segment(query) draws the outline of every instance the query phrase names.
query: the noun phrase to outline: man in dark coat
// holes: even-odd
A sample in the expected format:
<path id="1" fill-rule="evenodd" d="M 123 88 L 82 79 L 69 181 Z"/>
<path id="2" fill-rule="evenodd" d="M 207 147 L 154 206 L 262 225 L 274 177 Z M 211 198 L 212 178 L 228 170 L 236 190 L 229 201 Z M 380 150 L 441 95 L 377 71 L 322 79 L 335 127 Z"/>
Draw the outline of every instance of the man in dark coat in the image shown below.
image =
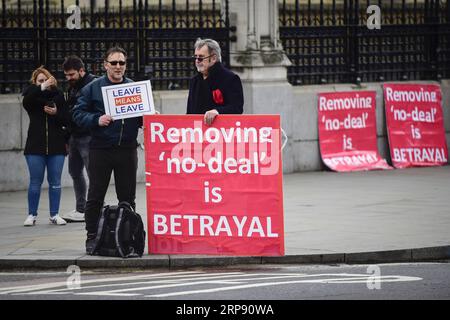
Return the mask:
<path id="1" fill-rule="evenodd" d="M 215 40 L 209 39 L 198 39 L 194 45 L 195 51 L 194 55 L 196 68 L 199 73 L 191 79 L 187 107 L 187 114 L 204 114 L 204 123 L 210 126 L 218 114 L 242 114 L 244 102 L 242 84 L 238 75 L 224 68 L 221 62 L 221 50 L 219 45 Z"/>
<path id="2" fill-rule="evenodd" d="M 62 215 L 65 220 L 71 222 L 81 222 L 85 220 L 84 216 L 86 201 L 87 185 L 83 170 L 85 167 L 88 171 L 89 157 L 89 145 L 91 138 L 89 130 L 79 127 L 71 118 L 70 127 L 70 137 L 68 143 L 69 147 L 68 168 L 70 176 L 72 177 L 76 201 L 76 209 Z M 69 85 L 69 89 L 67 93 L 67 102 L 70 112 L 72 112 L 83 87 L 97 78 L 86 71 L 83 61 L 77 55 L 72 55 L 65 58 L 63 65 L 64 73 Z"/>
<path id="3" fill-rule="evenodd" d="M 137 167 L 138 162 L 137 149 L 137 140 L 138 131 L 142 124 L 142 116 L 113 121 L 112 115 L 106 114 L 102 91 L 102 87 L 125 83 L 130 83 L 134 81 L 125 77 L 127 53 L 123 48 L 115 46 L 109 49 L 104 56 L 104 67 L 106 71 L 105 75 L 89 83 L 81 90 L 81 94 L 73 110 L 73 119 L 77 125 L 90 130 L 91 138 L 89 149 L 89 185 L 85 213 L 86 228 L 87 232 L 86 249 L 87 254 L 94 254 L 99 220 L 101 211 L 112 173 L 114 175 L 116 194 L 119 202 L 128 202 L 135 209 Z"/>

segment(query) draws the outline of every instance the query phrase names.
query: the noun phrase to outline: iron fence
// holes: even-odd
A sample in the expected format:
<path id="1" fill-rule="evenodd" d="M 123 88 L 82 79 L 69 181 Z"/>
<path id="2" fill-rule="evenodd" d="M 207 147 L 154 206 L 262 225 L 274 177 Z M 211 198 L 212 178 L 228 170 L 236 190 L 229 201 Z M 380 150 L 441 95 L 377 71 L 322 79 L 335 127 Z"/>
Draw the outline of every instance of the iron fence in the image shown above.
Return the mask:
<path id="1" fill-rule="evenodd" d="M 98 7 L 95 0 L 91 0 L 88 6 L 81 6 L 78 0 L 74 2 L 81 10 L 81 20 L 80 29 L 69 29 L 66 24 L 72 13 L 67 13 L 68 3 L 63 0 L 53 1 L 46 0 L 20 1 L 9 1 L 1 0 L 0 22 L 1 30 L 0 41 L 0 89 L 1 93 L 20 92 L 37 66 L 44 65 L 57 76 L 58 80 L 63 80 L 64 76 L 61 65 L 66 55 L 77 54 L 84 60 L 88 70 L 96 74 L 102 74 L 103 55 L 110 46 L 117 44 L 125 48 L 128 54 L 127 76 L 135 80 L 150 79 L 155 90 L 187 88 L 189 78 L 196 74 L 192 58 L 194 42 L 198 38 L 213 38 L 219 42 L 223 51 L 223 63 L 229 66 L 229 43 L 234 29 L 229 25 L 228 0 L 185 1 L 131 1 L 133 6 L 126 6 L 124 1 L 105 1 L 103 7 Z"/>
<path id="2" fill-rule="evenodd" d="M 195 72 L 191 58 L 193 45 L 197 37 L 217 39 L 223 49 L 223 62 L 229 67 L 229 47 L 234 38 L 235 27 L 230 26 L 228 0 L 186 0 L 158 1 L 140 0 L 114 1 L 104 0 L 104 7 L 98 7 L 95 0 L 89 0 L 89 5 L 81 6 L 81 28 L 71 30 L 66 27 L 68 1 L 60 0 L 1 0 L 0 21 L 0 93 L 19 92 L 27 82 L 33 69 L 43 64 L 58 76 L 59 81 L 64 79 L 61 64 L 66 55 L 77 54 L 82 57 L 90 71 L 97 74 L 102 74 L 102 54 L 115 43 L 124 47 L 128 53 L 127 75 L 135 80 L 150 79 L 155 90 L 187 88 L 189 79 Z M 288 79 L 293 85 L 331 83 L 346 83 L 399 80 L 421 80 L 450 78 L 450 0 L 279 0 L 280 37 L 285 51 L 293 64 L 288 70 Z M 366 8 L 373 3 L 381 8 L 381 29 L 367 29 L 367 16 Z"/>
<path id="3" fill-rule="evenodd" d="M 288 80 L 293 84 L 351 83 L 398 80 L 424 80 L 450 78 L 450 5 L 448 0 L 408 0 L 390 1 L 334 0 L 283 1 L 279 4 L 280 37 L 284 48 L 293 65 L 288 68 Z M 371 5 L 377 5 L 381 10 L 381 29 L 370 29 L 366 26 L 369 15 L 366 10 Z"/>

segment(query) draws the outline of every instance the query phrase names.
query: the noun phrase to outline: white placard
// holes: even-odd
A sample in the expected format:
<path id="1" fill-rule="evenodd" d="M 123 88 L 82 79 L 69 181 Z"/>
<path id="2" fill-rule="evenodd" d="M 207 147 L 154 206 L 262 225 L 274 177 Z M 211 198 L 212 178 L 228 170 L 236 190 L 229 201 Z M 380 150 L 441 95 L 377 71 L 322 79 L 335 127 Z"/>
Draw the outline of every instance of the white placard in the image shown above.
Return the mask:
<path id="1" fill-rule="evenodd" d="M 102 93 L 106 114 L 111 115 L 114 120 L 141 116 L 145 114 L 155 114 L 153 98 L 150 81 L 144 81 L 134 82 L 102 87 Z"/>

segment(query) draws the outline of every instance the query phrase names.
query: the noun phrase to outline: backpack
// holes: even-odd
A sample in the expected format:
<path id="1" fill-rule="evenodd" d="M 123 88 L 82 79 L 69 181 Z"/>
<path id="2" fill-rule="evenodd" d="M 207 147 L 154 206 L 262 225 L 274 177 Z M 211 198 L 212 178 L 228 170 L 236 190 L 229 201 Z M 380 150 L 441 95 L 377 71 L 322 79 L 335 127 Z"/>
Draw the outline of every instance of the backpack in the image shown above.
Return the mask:
<path id="1" fill-rule="evenodd" d="M 126 258 L 133 257 L 141 257 L 144 251 L 146 234 L 141 217 L 138 213 L 137 214 L 128 202 L 121 202 L 116 206 L 103 206 L 98 224 L 98 228 L 92 255 L 109 256 Z"/>

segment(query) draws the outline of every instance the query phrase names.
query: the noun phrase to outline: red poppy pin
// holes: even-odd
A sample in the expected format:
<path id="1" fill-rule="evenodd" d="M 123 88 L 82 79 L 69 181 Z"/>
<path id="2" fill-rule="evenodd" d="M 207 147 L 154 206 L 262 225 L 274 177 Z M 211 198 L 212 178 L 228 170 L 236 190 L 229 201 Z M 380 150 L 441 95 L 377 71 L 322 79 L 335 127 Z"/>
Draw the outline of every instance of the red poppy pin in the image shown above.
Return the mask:
<path id="1" fill-rule="evenodd" d="M 220 90 L 221 89 L 217 89 L 212 91 L 213 97 L 213 99 L 216 104 L 220 105 L 224 104 L 224 101 L 222 93 Z"/>

